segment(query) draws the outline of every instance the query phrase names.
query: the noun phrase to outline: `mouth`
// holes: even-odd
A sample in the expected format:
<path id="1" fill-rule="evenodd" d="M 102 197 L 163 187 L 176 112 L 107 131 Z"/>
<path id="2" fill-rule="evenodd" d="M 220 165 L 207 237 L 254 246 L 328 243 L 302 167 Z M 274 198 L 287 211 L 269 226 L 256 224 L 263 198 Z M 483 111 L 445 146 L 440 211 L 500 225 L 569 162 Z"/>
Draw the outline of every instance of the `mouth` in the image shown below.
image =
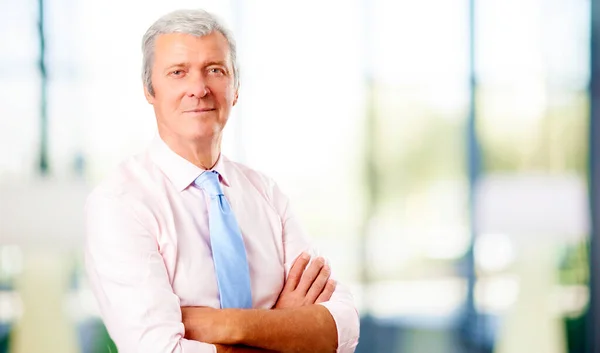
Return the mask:
<path id="1" fill-rule="evenodd" d="M 216 110 L 215 108 L 196 108 L 198 109 L 193 109 L 184 111 L 184 113 L 203 113 L 210 112 Z"/>

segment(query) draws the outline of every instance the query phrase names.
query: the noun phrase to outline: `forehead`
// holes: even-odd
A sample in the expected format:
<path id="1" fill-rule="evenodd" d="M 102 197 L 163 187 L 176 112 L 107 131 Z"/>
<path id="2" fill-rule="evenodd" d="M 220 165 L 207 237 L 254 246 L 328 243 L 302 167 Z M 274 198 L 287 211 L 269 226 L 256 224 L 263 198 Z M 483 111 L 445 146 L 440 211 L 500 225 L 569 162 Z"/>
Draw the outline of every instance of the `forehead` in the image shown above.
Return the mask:
<path id="1" fill-rule="evenodd" d="M 192 63 L 199 63 L 209 61 L 213 62 L 220 61 L 230 64 L 230 51 L 228 43 L 225 37 L 219 31 L 214 31 L 207 35 L 198 37 L 193 35 L 178 33 L 162 34 L 157 37 L 155 44 L 155 64 L 162 65 L 167 65 L 174 61 Z"/>

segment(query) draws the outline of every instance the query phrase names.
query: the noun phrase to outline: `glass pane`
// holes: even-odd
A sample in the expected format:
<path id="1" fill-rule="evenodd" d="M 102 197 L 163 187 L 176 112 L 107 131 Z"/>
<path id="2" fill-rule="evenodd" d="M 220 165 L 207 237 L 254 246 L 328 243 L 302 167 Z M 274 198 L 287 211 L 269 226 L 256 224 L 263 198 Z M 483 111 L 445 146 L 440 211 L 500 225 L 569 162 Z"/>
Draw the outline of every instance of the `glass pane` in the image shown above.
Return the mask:
<path id="1" fill-rule="evenodd" d="M 468 222 L 468 186 L 465 137 L 468 102 L 468 1 L 432 1 L 421 2 L 405 1 L 396 2 L 378 1 L 374 3 L 373 28 L 373 66 L 375 80 L 373 88 L 373 135 L 368 137 L 373 145 L 374 178 L 371 182 L 375 200 L 366 237 L 368 256 L 367 269 L 370 281 L 365 294 L 368 312 L 383 321 L 376 325 L 379 329 L 402 335 L 406 340 L 383 339 L 376 351 L 413 351 L 452 352 L 461 349 L 453 338 L 457 317 L 466 298 L 466 280 L 457 269 L 469 245 L 470 237 Z"/>
<path id="2" fill-rule="evenodd" d="M 36 25 L 38 13 L 37 5 L 37 1 L 22 1 L 0 0 L 0 33 L 2 33 L 2 45 L 0 45 L 0 79 L 10 75 L 18 76 L 28 73 L 28 71 L 36 68 L 39 49 L 38 29 Z"/>
<path id="3" fill-rule="evenodd" d="M 13 79 L 0 78 L 0 97 L 12 97 L 3 101 L 0 105 L 0 152 L 0 179 L 8 181 L 13 181 L 27 179 L 37 173 L 37 165 L 39 159 L 39 79 L 35 74 L 30 73 L 17 80 Z"/>
<path id="4" fill-rule="evenodd" d="M 485 209 L 506 209 L 480 221 L 483 232 L 479 233 L 476 242 L 478 281 L 476 289 L 476 304 L 480 311 L 498 317 L 497 348 L 499 352 L 515 352 L 519 347 L 532 346 L 544 352 L 562 352 L 583 343 L 582 319 L 588 300 L 587 257 L 585 252 L 589 226 L 587 180 L 589 98 L 587 92 L 589 78 L 589 0 L 570 1 L 562 0 L 497 1 L 483 0 L 479 4 L 477 34 L 477 55 L 480 88 L 477 92 L 478 131 L 484 158 L 479 194 L 479 213 L 490 215 Z M 542 296 L 548 299 L 542 303 L 538 301 Z"/>

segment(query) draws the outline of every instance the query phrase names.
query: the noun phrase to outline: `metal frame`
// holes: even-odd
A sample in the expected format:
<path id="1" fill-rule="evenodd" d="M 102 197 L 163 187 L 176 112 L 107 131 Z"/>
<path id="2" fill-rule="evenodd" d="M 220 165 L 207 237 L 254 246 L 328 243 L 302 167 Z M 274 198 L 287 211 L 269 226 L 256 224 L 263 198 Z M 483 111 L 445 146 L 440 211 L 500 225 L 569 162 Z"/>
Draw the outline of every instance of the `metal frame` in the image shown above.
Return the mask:
<path id="1" fill-rule="evenodd" d="M 481 150 L 476 130 L 476 120 L 477 116 L 476 105 L 476 93 L 478 85 L 476 70 L 476 0 L 469 0 L 469 106 L 466 132 L 467 148 L 466 152 L 467 158 L 467 170 L 469 186 L 469 227 L 471 231 L 471 237 L 469 247 L 462 264 L 463 272 L 467 280 L 467 297 L 465 302 L 463 316 L 460 325 L 461 336 L 467 352 L 485 352 L 488 345 L 481 315 L 476 311 L 474 294 L 476 281 L 476 271 L 474 247 L 476 237 L 474 220 L 475 202 L 475 186 L 481 174 Z"/>
<path id="2" fill-rule="evenodd" d="M 591 216 L 589 271 L 590 281 L 590 300 L 586 323 L 586 353 L 600 353 L 600 335 L 597 331 L 600 326 L 600 279 L 595 275 L 600 267 L 600 236 L 599 232 L 600 222 L 600 150 L 600 5 L 597 0 L 591 0 L 591 7 L 590 78 L 589 92 L 590 98 L 589 157 L 589 185 Z"/>
<path id="3" fill-rule="evenodd" d="M 48 77 L 46 65 L 45 23 L 44 0 L 38 0 L 38 19 L 37 26 L 40 52 L 38 58 L 38 66 L 41 80 L 40 87 L 40 135 L 39 158 L 38 164 L 40 175 L 47 175 L 49 172 L 48 144 L 48 124 L 47 103 L 48 81 Z"/>

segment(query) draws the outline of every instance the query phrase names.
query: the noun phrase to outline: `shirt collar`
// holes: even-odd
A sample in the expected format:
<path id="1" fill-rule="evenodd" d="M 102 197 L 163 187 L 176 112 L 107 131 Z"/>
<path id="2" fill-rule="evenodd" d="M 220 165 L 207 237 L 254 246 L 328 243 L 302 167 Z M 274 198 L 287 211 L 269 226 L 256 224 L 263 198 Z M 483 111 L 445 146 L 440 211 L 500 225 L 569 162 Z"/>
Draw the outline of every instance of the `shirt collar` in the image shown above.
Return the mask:
<path id="1" fill-rule="evenodd" d="M 185 190 L 199 176 L 206 171 L 190 162 L 173 151 L 157 134 L 149 146 L 149 153 L 152 160 L 162 171 L 173 184 L 179 192 Z M 225 165 L 228 161 L 226 157 L 221 154 L 216 164 L 211 170 L 217 171 L 220 176 L 220 180 L 222 184 L 228 187 L 230 186 L 227 175 L 227 169 Z"/>

